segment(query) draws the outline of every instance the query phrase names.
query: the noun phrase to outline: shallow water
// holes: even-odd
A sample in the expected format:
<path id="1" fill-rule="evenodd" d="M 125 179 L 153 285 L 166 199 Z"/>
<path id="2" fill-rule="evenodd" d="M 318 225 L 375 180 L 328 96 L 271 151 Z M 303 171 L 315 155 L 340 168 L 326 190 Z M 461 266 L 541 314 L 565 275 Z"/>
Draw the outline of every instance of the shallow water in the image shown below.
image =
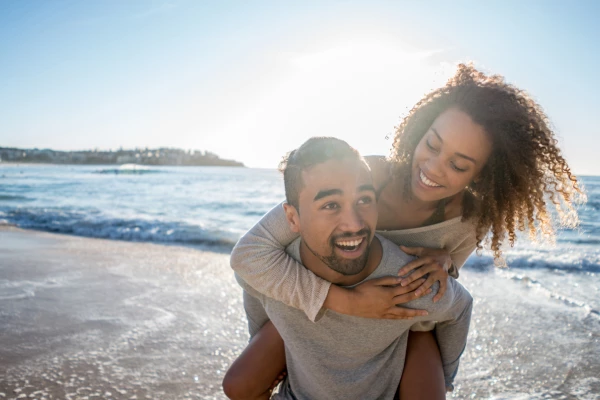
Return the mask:
<path id="1" fill-rule="evenodd" d="M 279 172 L 272 170 L 220 167 L 147 167 L 140 173 L 114 174 L 119 169 L 112 166 L 100 166 L 6 165 L 0 164 L 0 220 L 26 228 L 84 236 L 123 240 L 201 245 L 223 245 L 231 248 L 240 236 L 262 215 L 283 198 L 283 186 Z"/>

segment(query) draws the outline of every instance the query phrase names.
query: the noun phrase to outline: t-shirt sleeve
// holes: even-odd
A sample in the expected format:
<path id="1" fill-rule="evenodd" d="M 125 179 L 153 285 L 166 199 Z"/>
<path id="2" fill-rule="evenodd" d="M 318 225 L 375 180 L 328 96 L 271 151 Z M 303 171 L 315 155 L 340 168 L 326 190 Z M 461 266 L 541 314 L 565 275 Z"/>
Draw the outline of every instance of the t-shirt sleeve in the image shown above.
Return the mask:
<path id="1" fill-rule="evenodd" d="M 243 293 L 244 308 L 247 316 L 250 339 L 252 339 L 257 332 L 270 320 L 266 312 L 262 302 L 259 298 L 252 295 L 248 291 L 244 290 Z"/>
<path id="2" fill-rule="evenodd" d="M 271 210 L 239 240 L 232 252 L 230 262 L 231 266 L 240 277 L 253 288 L 266 296 L 282 302 L 292 307 L 302 310 L 311 321 L 315 321 L 327 296 L 331 283 L 317 276 L 291 257 L 284 249 L 299 236 L 290 230 L 282 204 L 278 204 Z"/>
<path id="3" fill-rule="evenodd" d="M 468 258 L 473 252 L 476 248 L 477 241 L 476 236 L 475 226 L 469 223 L 469 225 L 472 229 L 467 230 L 463 240 L 450 252 L 450 256 L 452 260 L 452 265 L 449 270 L 449 275 L 456 279 L 459 275 L 459 270 L 465 263 Z M 460 234 L 458 233 L 452 233 L 455 234 Z"/>

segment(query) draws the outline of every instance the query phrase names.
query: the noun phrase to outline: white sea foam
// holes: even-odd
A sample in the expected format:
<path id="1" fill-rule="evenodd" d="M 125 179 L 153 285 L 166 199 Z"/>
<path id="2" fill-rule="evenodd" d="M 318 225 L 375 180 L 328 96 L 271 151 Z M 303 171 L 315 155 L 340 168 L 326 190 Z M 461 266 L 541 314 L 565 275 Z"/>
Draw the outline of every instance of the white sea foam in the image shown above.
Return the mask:
<path id="1" fill-rule="evenodd" d="M 112 166 L 105 168 L 78 166 L 25 166 L 21 169 L 9 168 L 1 171 L 6 176 L 0 189 L 0 195 L 9 200 L 0 200 L 0 220 L 21 227 L 77 235 L 122 240 L 145 241 L 231 247 L 237 240 L 256 220 L 284 197 L 281 179 L 277 171 L 244 169 L 223 167 L 154 167 L 126 165 L 116 168 Z M 142 174 L 120 174 L 128 171 Z"/>
<path id="2" fill-rule="evenodd" d="M 29 298 L 35 296 L 35 292 L 32 288 L 18 289 L 6 288 L 2 288 L 0 291 L 0 301 L 13 300 L 19 300 Z"/>
<path id="3" fill-rule="evenodd" d="M 147 166 L 135 164 L 123 164 L 116 168 L 109 168 L 101 169 L 94 171 L 95 173 L 108 174 L 138 174 L 157 173 L 161 173 L 166 171 L 156 168 L 152 168 Z"/>

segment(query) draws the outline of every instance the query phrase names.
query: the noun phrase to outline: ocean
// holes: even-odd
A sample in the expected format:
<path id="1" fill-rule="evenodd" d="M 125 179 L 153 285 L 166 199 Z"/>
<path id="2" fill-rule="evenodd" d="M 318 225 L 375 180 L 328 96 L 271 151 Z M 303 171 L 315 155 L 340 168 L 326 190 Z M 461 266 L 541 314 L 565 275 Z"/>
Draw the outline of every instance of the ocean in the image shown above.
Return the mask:
<path id="1" fill-rule="evenodd" d="M 600 177 L 584 176 L 582 180 L 589 200 L 578 208 L 581 224 L 577 230 L 559 229 L 556 244 L 534 244 L 520 237 L 516 246 L 505 251 L 508 268 L 496 269 L 489 253 L 470 257 L 461 273 L 475 297 L 474 319 L 469 344 L 460 376 L 466 377 L 454 397 L 485 398 L 484 393 L 513 393 L 489 398 L 600 398 L 600 379 L 589 377 L 591 370 L 600 372 L 600 187 Z M 0 224 L 63 234 L 115 240 L 179 245 L 224 253 L 228 252 L 240 236 L 266 212 L 284 198 L 282 179 L 277 170 L 220 167 L 65 166 L 0 164 Z M 542 380 L 517 384 L 514 378 L 535 370 L 535 378 L 543 366 L 513 361 L 523 357 L 523 351 L 538 355 L 554 351 L 558 361 L 543 356 L 548 363 L 565 363 L 564 369 L 554 367 L 555 374 L 570 371 L 563 386 L 551 388 Z M 568 350 L 575 339 L 593 358 L 581 364 L 582 355 Z M 521 326 L 536 326 L 540 331 L 518 333 Z M 587 365 L 587 371 L 568 370 L 573 366 Z M 544 349 L 548 339 L 553 341 L 553 349 Z M 526 348 L 517 350 L 517 342 L 528 343 Z M 558 316 L 556 321 L 547 321 L 548 315 Z M 539 341 L 530 340 L 532 334 L 541 336 Z M 476 395 L 466 396 L 465 388 Z M 497 348 L 498 340 L 506 344 Z M 489 375 L 499 376 L 491 382 Z M 479 301 L 477 293 L 485 294 Z M 576 394 L 561 397 L 566 392 Z M 514 348 L 506 345 L 514 341 Z"/>
<path id="2" fill-rule="evenodd" d="M 23 228 L 107 239 L 232 248 L 239 237 L 284 196 L 281 178 L 276 170 L 268 170 L 227 167 L 184 167 L 100 166 L 0 165 L 0 222 L 12 224 Z"/>

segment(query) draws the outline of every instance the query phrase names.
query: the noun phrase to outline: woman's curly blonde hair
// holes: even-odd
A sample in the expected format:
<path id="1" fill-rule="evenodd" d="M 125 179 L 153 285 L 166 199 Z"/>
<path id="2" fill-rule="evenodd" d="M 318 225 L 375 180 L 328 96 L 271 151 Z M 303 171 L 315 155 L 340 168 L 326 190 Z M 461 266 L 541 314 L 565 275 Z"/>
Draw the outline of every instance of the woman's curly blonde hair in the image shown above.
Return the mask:
<path id="1" fill-rule="evenodd" d="M 466 188 L 463 199 L 463 220 L 474 219 L 477 231 L 477 250 L 481 251 L 484 238 L 490 232 L 489 245 L 497 260 L 501 260 L 501 244 L 508 235 L 509 245 L 514 246 L 517 231 L 527 231 L 532 239 L 540 237 L 554 239 L 554 229 L 551 216 L 547 208 L 547 201 L 554 203 L 561 225 L 573 227 L 579 223 L 573 203 L 586 197 L 560 151 L 546 115 L 538 104 L 523 91 L 505 82 L 503 77 L 498 75 L 487 76 L 470 65 L 460 64 L 456 73 L 444 86 L 429 93 L 416 104 L 396 129 L 391 158 L 396 165 L 395 174 L 402 174 L 408 189 L 410 182 L 410 167 L 415 148 L 434 121 L 441 113 L 451 108 L 456 108 L 468 114 L 475 122 L 483 127 L 493 143 L 493 150 L 476 183 L 472 183 Z"/>

